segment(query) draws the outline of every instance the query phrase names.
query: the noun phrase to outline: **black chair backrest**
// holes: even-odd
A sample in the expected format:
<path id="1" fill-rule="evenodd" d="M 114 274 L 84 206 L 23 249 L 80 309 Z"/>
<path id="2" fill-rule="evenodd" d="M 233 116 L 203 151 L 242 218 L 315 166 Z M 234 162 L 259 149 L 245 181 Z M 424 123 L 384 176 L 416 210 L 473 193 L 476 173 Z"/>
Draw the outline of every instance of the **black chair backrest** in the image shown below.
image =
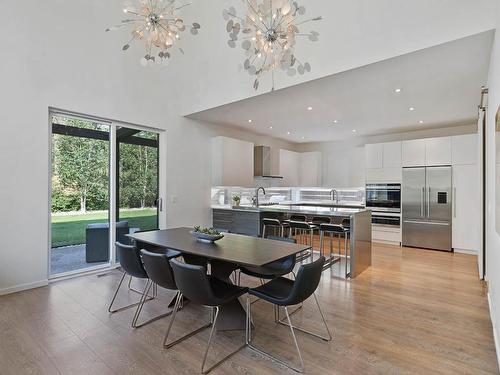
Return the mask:
<path id="1" fill-rule="evenodd" d="M 289 223 L 290 227 L 294 229 L 298 229 L 311 230 L 311 226 L 309 223 L 301 221 L 290 221 Z"/>
<path id="2" fill-rule="evenodd" d="M 281 222 L 277 219 L 271 218 L 263 218 L 262 221 L 264 225 L 269 226 L 281 226 Z"/>
<path id="3" fill-rule="evenodd" d="M 306 217 L 305 215 L 293 214 L 290 217 L 290 221 L 299 221 L 304 222 L 306 221 Z"/>
<path id="4" fill-rule="evenodd" d="M 166 254 L 153 253 L 143 249 L 141 251 L 144 267 L 150 280 L 162 287 L 171 290 L 177 290 L 177 288 L 174 277 L 173 271 L 169 262 L 169 259 Z"/>
<path id="5" fill-rule="evenodd" d="M 267 239 L 270 240 L 275 240 L 285 242 L 293 243 L 297 243 L 296 239 L 292 238 L 284 237 L 272 236 L 268 236 Z"/>
<path id="6" fill-rule="evenodd" d="M 183 263 L 174 259 L 169 260 L 173 270 L 176 283 L 179 291 L 186 297 L 194 303 L 207 306 L 215 306 L 217 303 L 217 299 L 214 295 L 205 267 Z"/>
<path id="7" fill-rule="evenodd" d="M 343 234 L 347 231 L 345 229 L 342 225 L 336 224 L 321 224 L 320 227 L 320 231 Z"/>
<path id="8" fill-rule="evenodd" d="M 330 223 L 331 221 L 329 217 L 321 216 L 316 216 L 312 218 L 312 223 L 316 224 L 325 223 Z"/>
<path id="9" fill-rule="evenodd" d="M 298 271 L 297 276 L 290 294 L 283 302 L 283 304 L 288 306 L 302 303 L 304 301 L 312 295 L 316 290 L 322 275 L 325 258 L 322 256 L 314 262 L 303 265 L 301 265 Z"/>
<path id="10" fill-rule="evenodd" d="M 351 221 L 350 219 L 346 218 L 345 217 L 342 221 L 341 225 L 345 228 L 348 229 L 350 229 Z"/>
<path id="11" fill-rule="evenodd" d="M 125 245 L 117 241 L 115 244 L 117 255 L 118 260 L 120 263 L 122 269 L 128 274 L 134 277 L 139 278 L 149 278 L 143 266 L 141 258 L 139 252 L 135 246 Z"/>

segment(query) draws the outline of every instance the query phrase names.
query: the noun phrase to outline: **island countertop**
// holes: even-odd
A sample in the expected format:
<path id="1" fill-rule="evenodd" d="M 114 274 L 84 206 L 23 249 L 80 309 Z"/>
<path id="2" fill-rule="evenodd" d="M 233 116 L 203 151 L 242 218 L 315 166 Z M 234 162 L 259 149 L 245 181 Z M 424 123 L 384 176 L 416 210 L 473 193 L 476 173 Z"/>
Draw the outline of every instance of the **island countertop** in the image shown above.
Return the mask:
<path id="1" fill-rule="evenodd" d="M 258 213 L 263 212 L 292 213 L 299 213 L 307 215 L 311 215 L 339 217 L 348 217 L 355 214 L 367 211 L 366 209 L 362 208 L 329 207 L 315 206 L 310 206 L 284 205 L 272 205 L 256 207 L 248 206 L 233 207 L 228 205 L 212 205 L 212 209 L 217 210 L 226 210 L 248 212 L 254 212 Z"/>

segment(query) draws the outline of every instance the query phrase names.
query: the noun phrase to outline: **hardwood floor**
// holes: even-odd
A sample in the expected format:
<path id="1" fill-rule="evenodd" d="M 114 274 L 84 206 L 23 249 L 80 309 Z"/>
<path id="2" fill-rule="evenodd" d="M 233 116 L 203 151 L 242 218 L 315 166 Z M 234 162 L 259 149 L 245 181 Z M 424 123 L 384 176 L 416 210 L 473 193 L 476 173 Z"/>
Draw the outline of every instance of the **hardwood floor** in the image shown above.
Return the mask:
<path id="1" fill-rule="evenodd" d="M 485 290 L 478 278 L 475 256 L 445 253 L 382 245 L 374 245 L 373 267 L 351 282 L 324 273 L 317 293 L 334 338 L 328 343 L 300 333 L 298 337 L 308 374 L 497 374 L 498 370 Z M 198 374 L 209 331 L 202 333 L 167 351 L 161 345 L 169 317 L 136 330 L 131 329 L 132 309 L 112 315 L 107 313 L 107 307 L 121 274 L 117 271 L 99 276 L 88 276 L 55 283 L 47 287 L 0 297 L 0 375 L 42 374 Z M 296 358 L 288 328 L 274 324 L 272 306 L 260 301 L 252 306 L 255 328 L 254 335 L 256 343 L 292 361 Z M 283 374 L 292 372 L 249 350 L 245 349 L 212 373 L 217 374 Z M 173 330 L 176 336 L 205 322 L 210 313 L 189 305 L 178 314 Z M 217 333 L 214 349 L 209 355 L 209 365 L 244 341 L 243 332 Z M 312 330 L 321 330 L 320 319 L 313 301 L 307 301 L 302 311 L 293 316 L 294 322 Z M 163 311 L 164 294 L 159 300 L 145 305 L 144 318 Z M 137 296 L 124 292 L 117 303 L 127 303 Z M 245 279 L 246 283 L 256 284 L 256 280 Z"/>

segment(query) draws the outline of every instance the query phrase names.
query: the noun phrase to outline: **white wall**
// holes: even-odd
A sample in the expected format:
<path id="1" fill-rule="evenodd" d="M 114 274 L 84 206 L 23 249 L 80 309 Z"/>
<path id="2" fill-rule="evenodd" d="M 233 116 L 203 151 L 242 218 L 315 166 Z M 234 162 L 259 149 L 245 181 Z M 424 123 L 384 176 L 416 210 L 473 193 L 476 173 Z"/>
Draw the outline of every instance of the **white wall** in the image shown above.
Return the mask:
<path id="1" fill-rule="evenodd" d="M 496 160 L 495 155 L 498 151 L 495 146 L 495 115 L 500 105 L 500 5 L 499 2 L 497 11 L 498 23 L 490 66 L 489 79 L 488 85 L 489 91 L 487 118 L 487 153 L 486 160 L 487 170 L 486 181 L 487 215 L 486 230 L 487 232 L 486 245 L 487 252 L 486 257 L 486 277 L 488 281 L 490 303 L 493 325 L 497 347 L 497 357 L 499 354 L 499 347 L 500 307 L 500 236 L 496 230 L 495 217 L 496 201 L 495 193 L 500 187 L 495 184 L 495 178 Z"/>
<path id="2" fill-rule="evenodd" d="M 364 144 L 379 143 L 414 139 L 456 135 L 473 133 L 477 132 L 477 124 L 466 125 L 446 127 L 434 129 L 425 129 L 408 132 L 364 137 L 356 137 L 349 140 L 332 142 L 299 144 L 296 149 L 301 152 L 312 151 L 320 151 L 322 154 L 322 182 L 321 186 L 328 187 L 357 187 L 365 185 L 365 165 Z"/>
<path id="3" fill-rule="evenodd" d="M 299 49 L 297 57 L 311 63 L 312 72 L 303 76 L 288 77 L 285 73 L 276 73 L 275 78 L 275 88 L 279 89 L 340 72 L 482 32 L 496 28 L 494 13 L 496 0 L 414 0 L 410 1 L 392 0 L 325 0 L 323 1 L 301 1 L 306 7 L 308 17 L 323 16 L 323 21 L 302 26 L 305 31 L 314 30 L 320 32 L 320 40 L 313 44 L 303 37 L 296 42 Z M 190 99 L 183 102 L 183 113 L 188 114 L 239 100 L 262 93 L 271 91 L 271 77 L 263 78 L 258 92 L 252 88 L 253 78 L 243 71 L 244 54 L 241 48 L 230 49 L 227 45 L 228 38 L 221 14 L 223 9 L 233 5 L 240 11 L 243 2 L 232 0 L 199 0 L 194 2 L 197 10 L 196 16 L 202 25 L 203 40 L 209 43 L 210 52 L 188 60 L 186 65 L 196 82 L 196 90 L 190 92 Z M 213 95 L 213 87 L 217 87 L 217 95 Z"/>

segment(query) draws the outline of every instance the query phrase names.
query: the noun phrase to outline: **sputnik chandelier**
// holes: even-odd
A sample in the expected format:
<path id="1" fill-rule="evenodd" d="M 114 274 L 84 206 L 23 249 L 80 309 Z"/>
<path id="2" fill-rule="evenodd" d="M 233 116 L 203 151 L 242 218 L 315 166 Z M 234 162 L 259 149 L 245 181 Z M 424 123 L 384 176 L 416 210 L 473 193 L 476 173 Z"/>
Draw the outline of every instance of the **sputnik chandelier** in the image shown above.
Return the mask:
<path id="1" fill-rule="evenodd" d="M 234 7 L 224 10 L 223 17 L 227 21 L 226 29 L 229 35 L 228 45 L 232 48 L 236 48 L 236 43 L 240 38 L 240 31 L 243 35 L 241 45 L 245 53 L 244 69 L 251 75 L 255 77 L 254 90 L 258 89 L 261 77 L 268 72 L 272 72 L 272 90 L 274 90 L 274 72 L 279 68 L 284 71 L 290 76 L 294 76 L 298 73 L 302 75 L 311 71 L 311 64 L 299 61 L 295 55 L 296 37 L 307 37 L 311 42 L 318 41 L 319 33 L 315 31 L 301 32 L 302 25 L 314 21 L 319 21 L 323 17 L 318 17 L 301 20 L 301 16 L 305 15 L 306 11 L 305 7 L 299 5 L 297 1 L 289 0 L 242 0 L 247 8 L 246 13 L 243 17 L 238 16 Z"/>
<path id="2" fill-rule="evenodd" d="M 141 60 L 141 65 L 147 65 L 151 62 L 161 63 L 165 63 L 169 61 L 171 55 L 169 50 L 176 45 L 181 35 L 187 28 L 183 19 L 178 16 L 179 10 L 191 4 L 185 4 L 179 5 L 177 0 L 138 0 L 137 5 L 133 5 L 130 1 L 126 3 L 123 12 L 128 15 L 128 18 L 121 21 L 121 24 L 106 29 L 106 31 L 110 31 L 126 27 L 132 28 L 130 41 L 123 46 L 122 50 L 126 51 L 130 48 L 130 44 L 135 40 L 140 40 L 144 42 L 146 47 L 146 54 Z M 189 26 L 191 34 L 197 35 L 201 26 L 197 23 L 193 23 Z M 177 47 L 181 53 L 184 53 L 181 47 Z"/>

